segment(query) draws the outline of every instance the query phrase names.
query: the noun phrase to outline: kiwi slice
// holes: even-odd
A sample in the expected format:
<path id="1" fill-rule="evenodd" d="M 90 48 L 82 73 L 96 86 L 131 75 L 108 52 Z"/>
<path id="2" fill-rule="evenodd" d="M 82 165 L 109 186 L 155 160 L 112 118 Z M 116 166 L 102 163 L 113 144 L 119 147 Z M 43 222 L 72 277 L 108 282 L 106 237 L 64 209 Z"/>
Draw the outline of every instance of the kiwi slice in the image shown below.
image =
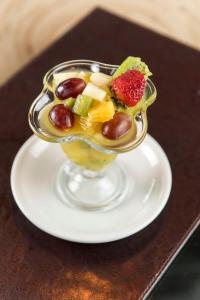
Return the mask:
<path id="1" fill-rule="evenodd" d="M 80 95 L 76 98 L 75 103 L 72 109 L 74 113 L 76 113 L 78 115 L 83 116 L 87 116 L 88 112 L 93 100 L 91 97 L 84 95 Z"/>
<path id="2" fill-rule="evenodd" d="M 132 69 L 136 70 L 140 72 L 144 75 L 145 79 L 152 75 L 148 67 L 145 63 L 141 61 L 141 58 L 137 57 L 130 56 L 126 58 L 118 68 L 113 75 L 113 77 L 114 79 L 119 76 L 123 73 L 129 70 L 133 70 Z"/>
<path id="3" fill-rule="evenodd" d="M 66 99 L 64 102 L 64 104 L 70 108 L 71 110 L 74 105 L 75 103 L 75 98 L 69 97 L 71 98 Z"/>

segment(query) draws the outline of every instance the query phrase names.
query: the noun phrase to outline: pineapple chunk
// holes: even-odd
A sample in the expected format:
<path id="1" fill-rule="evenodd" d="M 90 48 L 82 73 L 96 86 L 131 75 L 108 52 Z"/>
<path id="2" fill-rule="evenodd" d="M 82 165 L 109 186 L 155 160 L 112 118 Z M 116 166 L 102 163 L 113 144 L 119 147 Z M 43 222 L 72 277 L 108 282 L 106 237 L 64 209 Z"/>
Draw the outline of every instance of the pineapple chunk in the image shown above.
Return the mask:
<path id="1" fill-rule="evenodd" d="M 58 85 L 62 82 L 70 78 L 77 78 L 77 77 L 79 73 L 80 72 L 61 72 L 63 73 L 58 73 L 53 75 L 53 81 L 52 88 L 55 90 Z"/>
<path id="2" fill-rule="evenodd" d="M 97 86 L 102 87 L 106 87 L 110 82 L 112 78 L 112 77 L 108 75 L 103 73 L 97 72 L 98 73 L 93 73 L 90 77 L 90 81 Z"/>
<path id="3" fill-rule="evenodd" d="M 105 101 L 99 104 L 98 104 L 91 109 L 89 110 L 88 117 L 88 122 L 91 123 L 101 122 L 105 122 L 113 118 L 113 116 L 115 113 L 114 105 L 113 105 L 112 101 Z"/>
<path id="4" fill-rule="evenodd" d="M 90 72 L 81 71 L 79 72 L 77 77 L 83 79 L 86 83 L 89 82 L 90 74 Z"/>
<path id="5" fill-rule="evenodd" d="M 83 130 L 87 131 L 88 134 L 93 134 L 98 132 L 99 131 L 100 131 L 102 124 L 99 122 L 91 123 L 88 117 L 80 117 L 80 120 L 79 121 L 81 126 Z"/>
<path id="6" fill-rule="evenodd" d="M 84 95 L 91 97 L 96 100 L 101 101 L 103 101 L 105 99 L 106 95 L 106 91 L 103 90 L 91 83 L 88 83 L 82 93 Z"/>

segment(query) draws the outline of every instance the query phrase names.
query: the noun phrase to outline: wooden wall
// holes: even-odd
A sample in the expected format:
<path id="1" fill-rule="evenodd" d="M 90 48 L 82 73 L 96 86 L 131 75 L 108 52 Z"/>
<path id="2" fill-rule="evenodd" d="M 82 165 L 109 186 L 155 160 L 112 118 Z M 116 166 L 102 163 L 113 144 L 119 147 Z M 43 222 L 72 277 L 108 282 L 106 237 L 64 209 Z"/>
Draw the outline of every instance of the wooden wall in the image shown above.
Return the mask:
<path id="1" fill-rule="evenodd" d="M 181 41 L 196 48 L 200 49 L 200 0 L 100 0 L 11 0 L 0 0 L 0 84 L 3 83 L 19 69 L 74 25 L 90 11 L 96 6 L 100 6 L 106 9 L 138 23 L 151 28 L 166 35 Z"/>

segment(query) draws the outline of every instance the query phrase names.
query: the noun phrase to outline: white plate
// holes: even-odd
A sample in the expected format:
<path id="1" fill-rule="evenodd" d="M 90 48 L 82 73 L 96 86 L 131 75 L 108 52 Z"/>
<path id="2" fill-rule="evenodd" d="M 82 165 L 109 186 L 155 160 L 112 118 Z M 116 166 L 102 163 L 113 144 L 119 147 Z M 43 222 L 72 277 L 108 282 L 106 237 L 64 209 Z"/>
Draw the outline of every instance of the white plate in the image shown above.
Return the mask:
<path id="1" fill-rule="evenodd" d="M 170 166 L 167 157 L 159 144 L 148 134 L 144 141 L 139 147 L 132 151 L 118 156 L 117 160 L 119 164 L 123 165 L 128 177 L 130 180 L 130 192 L 126 199 L 118 206 L 113 209 L 106 211 L 92 211 L 90 212 L 69 207 L 57 198 L 53 186 L 55 175 L 62 163 L 66 158 L 59 145 L 45 142 L 39 139 L 35 136 L 30 137 L 24 144 L 16 155 L 11 172 L 11 184 L 13 195 L 18 206 L 23 213 L 31 222 L 44 231 L 54 236 L 67 240 L 88 243 L 97 243 L 113 241 L 132 235 L 145 227 L 149 224 L 157 217 L 164 207 L 168 199 L 170 192 L 172 179 Z"/>

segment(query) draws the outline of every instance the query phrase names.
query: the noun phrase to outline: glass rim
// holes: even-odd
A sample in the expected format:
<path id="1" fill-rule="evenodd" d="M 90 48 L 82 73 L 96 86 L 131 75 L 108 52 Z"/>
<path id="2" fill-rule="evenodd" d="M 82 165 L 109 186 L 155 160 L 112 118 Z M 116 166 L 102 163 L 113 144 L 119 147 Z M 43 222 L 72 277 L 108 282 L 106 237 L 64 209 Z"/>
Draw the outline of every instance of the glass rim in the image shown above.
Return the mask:
<path id="1" fill-rule="evenodd" d="M 58 143 L 65 143 L 77 140 L 85 142 L 96 150 L 104 152 L 109 154 L 112 153 L 121 153 L 129 151 L 135 148 L 141 143 L 145 136 L 147 131 L 148 123 L 147 118 L 146 111 L 139 111 L 135 117 L 140 116 L 142 119 L 143 124 L 143 128 L 141 133 L 139 137 L 135 139 L 134 143 L 129 143 L 125 146 L 122 145 L 118 147 L 107 146 L 99 144 L 91 135 L 81 134 L 69 134 L 65 136 L 57 136 L 51 135 L 47 132 L 43 130 L 35 124 L 34 119 L 34 111 L 37 105 L 40 100 L 42 95 L 46 92 L 47 94 L 48 88 L 48 83 L 51 75 L 55 74 L 55 73 L 60 71 L 62 68 L 66 67 L 71 68 L 69 67 L 87 66 L 91 66 L 93 65 L 97 67 L 103 68 L 107 70 L 111 70 L 113 73 L 118 67 L 118 65 L 113 65 L 91 60 L 80 59 L 78 60 L 72 60 L 60 63 L 49 70 L 45 75 L 43 79 L 43 84 L 44 86 L 42 91 L 32 104 L 29 111 L 28 118 L 29 124 L 33 132 L 39 137 L 49 142 Z M 148 101 L 151 103 L 156 99 L 157 93 L 156 88 L 153 82 L 148 77 L 146 86 L 150 91 L 150 96 L 144 101 Z"/>

